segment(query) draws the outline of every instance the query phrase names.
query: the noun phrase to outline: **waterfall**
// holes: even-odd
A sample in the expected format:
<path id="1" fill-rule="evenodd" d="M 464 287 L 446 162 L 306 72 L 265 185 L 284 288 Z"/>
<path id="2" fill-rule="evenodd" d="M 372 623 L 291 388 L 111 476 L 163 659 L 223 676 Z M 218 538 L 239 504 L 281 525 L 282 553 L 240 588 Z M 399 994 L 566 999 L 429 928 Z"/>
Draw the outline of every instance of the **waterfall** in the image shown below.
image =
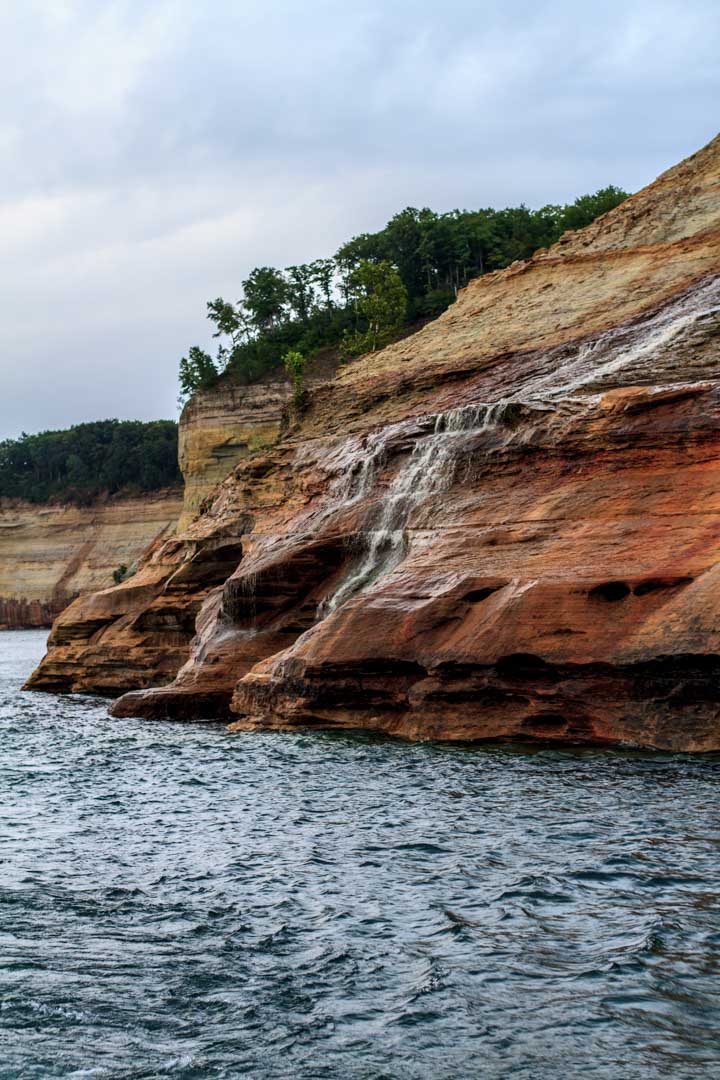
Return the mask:
<path id="1" fill-rule="evenodd" d="M 349 597 L 382 574 L 392 569 L 403 557 L 405 549 L 405 527 L 414 508 L 431 495 L 448 489 L 452 484 L 458 463 L 462 458 L 472 437 L 499 423 L 508 414 L 509 402 L 501 401 L 492 404 L 480 403 L 452 409 L 435 415 L 432 433 L 416 442 L 409 459 L 394 478 L 378 507 L 374 508 L 362 532 L 364 551 L 359 561 L 330 598 L 321 605 L 321 614 L 326 615 L 333 611 Z M 363 462 L 367 469 L 357 469 L 352 490 L 356 492 L 360 481 L 365 482 L 385 453 L 385 442 L 382 453 Z"/>
<path id="2" fill-rule="evenodd" d="M 608 388 L 607 381 L 622 371 L 624 385 L 640 384 L 650 375 L 650 381 L 657 383 L 664 367 L 669 377 L 677 377 L 674 353 L 678 346 L 704 322 L 720 313 L 720 277 L 715 276 L 687 291 L 650 315 L 610 329 L 568 353 L 566 346 L 553 350 L 548 356 L 550 367 L 543 374 L 531 378 L 513 395 L 513 399 L 553 401 L 582 389 L 601 391 Z"/>
<path id="3" fill-rule="evenodd" d="M 332 467 L 339 472 L 338 480 L 330 487 L 330 501 L 334 504 L 352 504 L 364 498 L 374 485 L 379 471 L 385 462 L 388 443 L 395 434 L 395 425 L 373 433 L 361 441 L 353 440 L 343 445 L 339 460 L 332 460 Z"/>
<path id="4" fill-rule="evenodd" d="M 319 617 L 331 613 L 348 598 L 397 565 L 404 556 L 406 527 L 413 510 L 428 497 L 448 489 L 456 479 L 458 464 L 466 458 L 474 435 L 507 421 L 517 409 L 559 409 L 563 400 L 582 388 L 598 394 L 616 384 L 611 378 L 622 371 L 622 385 L 640 385 L 649 378 L 657 383 L 658 370 L 677 380 L 679 346 L 693 333 L 713 331 L 706 323 L 720 313 L 720 276 L 708 278 L 649 315 L 612 328 L 577 346 L 561 346 L 547 353 L 545 371 L 520 381 L 505 399 L 491 404 L 478 403 L 452 409 L 420 420 L 433 425 L 431 433 L 417 439 L 409 459 L 397 473 L 381 501 L 370 512 L 361 533 L 362 555 L 332 596 L 319 607 Z M 333 463 L 343 472 L 333 491 L 334 499 L 345 504 L 359 501 L 371 491 L 386 460 L 388 444 L 398 441 L 399 424 L 373 434 L 363 443 L 346 444 L 342 458 Z"/>

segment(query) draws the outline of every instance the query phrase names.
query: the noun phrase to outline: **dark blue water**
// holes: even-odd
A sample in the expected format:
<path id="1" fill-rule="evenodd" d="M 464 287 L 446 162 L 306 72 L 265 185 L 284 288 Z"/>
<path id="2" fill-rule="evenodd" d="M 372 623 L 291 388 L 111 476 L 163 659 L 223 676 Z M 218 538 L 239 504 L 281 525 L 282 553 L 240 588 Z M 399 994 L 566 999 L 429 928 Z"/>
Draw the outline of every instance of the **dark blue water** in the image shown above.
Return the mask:
<path id="1" fill-rule="evenodd" d="M 18 686 L 42 652 L 41 634 L 0 634 L 0 708 L 2 783 L 0 870 L 0 1078 L 330 1078 L 338 1080 L 509 1078 L 527 1080 L 593 1077 L 615 1080 L 720 1078 L 720 851 L 717 759 L 504 749 L 474 750 L 322 735 L 227 735 L 221 727 L 110 721 L 102 702 L 19 694 Z"/>

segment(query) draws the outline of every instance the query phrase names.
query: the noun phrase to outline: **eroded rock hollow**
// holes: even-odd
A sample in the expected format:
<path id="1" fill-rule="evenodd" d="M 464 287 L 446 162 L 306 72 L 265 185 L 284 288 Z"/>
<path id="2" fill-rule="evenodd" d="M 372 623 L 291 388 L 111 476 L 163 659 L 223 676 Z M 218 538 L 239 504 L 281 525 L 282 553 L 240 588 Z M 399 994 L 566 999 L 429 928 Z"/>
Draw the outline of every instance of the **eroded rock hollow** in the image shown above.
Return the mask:
<path id="1" fill-rule="evenodd" d="M 308 409 L 274 439 L 247 455 L 205 500 L 199 516 L 178 536 L 152 553 L 131 583 L 74 603 L 57 621 L 47 657 L 29 684 L 36 689 L 128 692 L 113 705 L 114 716 L 230 719 L 235 728 L 364 728 L 420 739 L 522 738 L 691 750 L 720 748 L 720 138 L 595 223 L 530 260 L 471 282 L 448 312 L 413 337 L 344 368 L 333 380 L 313 391 Z"/>

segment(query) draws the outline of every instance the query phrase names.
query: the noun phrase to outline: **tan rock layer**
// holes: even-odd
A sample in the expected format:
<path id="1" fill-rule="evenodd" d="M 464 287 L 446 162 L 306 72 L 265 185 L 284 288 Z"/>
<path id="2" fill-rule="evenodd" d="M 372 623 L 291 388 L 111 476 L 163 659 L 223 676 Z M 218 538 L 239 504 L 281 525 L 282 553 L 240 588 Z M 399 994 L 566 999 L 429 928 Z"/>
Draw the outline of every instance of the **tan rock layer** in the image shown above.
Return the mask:
<path id="1" fill-rule="evenodd" d="M 184 505 L 179 527 L 183 530 L 196 517 L 204 500 L 241 460 L 275 443 L 279 435 L 284 412 L 291 395 L 291 386 L 283 379 L 245 387 L 226 383 L 210 391 L 201 391 L 192 398 L 184 408 L 180 423 L 179 442 L 179 464 L 185 480 Z"/>
<path id="2" fill-rule="evenodd" d="M 67 505 L 38 505 L 0 500 L 0 628 L 42 627 L 51 625 L 53 619 L 78 595 L 112 583 L 112 573 L 122 564 L 128 566 L 141 559 L 151 542 L 172 534 L 182 507 L 182 492 L 172 490 L 149 496 L 108 500 L 86 507 Z"/>
<path id="3" fill-rule="evenodd" d="M 236 728 L 359 727 L 415 738 L 471 739 L 526 738 L 695 750 L 720 749 L 718 550 L 717 500 L 720 403 L 720 139 L 591 226 L 528 262 L 471 283 L 448 313 L 413 337 L 342 370 L 333 383 L 315 390 L 307 415 L 274 445 L 244 459 L 206 502 L 202 516 L 182 534 L 183 558 L 231 534 L 242 549 L 242 560 L 205 592 L 191 657 L 171 685 L 142 690 L 163 679 L 157 666 L 149 680 L 132 673 L 119 680 L 135 690 L 114 705 L 114 714 L 188 718 L 236 716 Z M 109 618 L 93 638 L 91 605 L 79 603 L 57 621 L 55 644 L 32 685 L 63 687 L 100 688 L 115 650 L 139 656 L 122 618 Z M 166 602 L 176 615 L 202 596 L 197 589 Z M 62 652 L 63 627 L 75 623 L 79 644 Z M 152 668 L 161 646 L 149 641 L 144 669 Z"/>

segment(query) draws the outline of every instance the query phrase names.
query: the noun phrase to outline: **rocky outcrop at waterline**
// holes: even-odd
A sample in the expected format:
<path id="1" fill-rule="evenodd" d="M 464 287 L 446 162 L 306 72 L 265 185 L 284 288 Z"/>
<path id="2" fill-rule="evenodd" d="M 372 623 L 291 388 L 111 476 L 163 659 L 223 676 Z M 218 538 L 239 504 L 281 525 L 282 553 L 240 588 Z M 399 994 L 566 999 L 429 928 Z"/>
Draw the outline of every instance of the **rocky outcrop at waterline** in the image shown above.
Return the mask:
<path id="1" fill-rule="evenodd" d="M 87 507 L 58 503 L 43 505 L 0 499 L 0 629 L 38 628 L 51 626 L 55 617 L 78 595 L 112 584 L 112 573 L 122 565 L 129 567 L 144 556 L 150 545 L 168 537 L 173 531 L 182 507 L 182 493 L 177 489 L 152 494 L 99 500 Z"/>
<path id="2" fill-rule="evenodd" d="M 71 607 L 57 622 L 48 656 L 30 684 L 38 688 L 130 691 L 112 708 L 116 716 L 230 718 L 237 729 L 361 728 L 421 739 L 523 738 L 692 750 L 720 749 L 720 532 L 716 492 L 720 489 L 720 139 L 587 228 L 528 261 L 471 283 L 446 314 L 411 338 L 353 364 L 312 394 L 308 409 L 274 443 L 246 456 L 204 502 L 202 514 L 173 543 L 160 549 L 136 576 L 149 592 L 132 600 L 121 588 Z M 160 608 L 165 631 L 197 617 L 195 640 L 172 647 L 157 630 Z M 195 581 L 193 569 L 220 546 L 213 570 Z M 174 682 L 160 685 L 182 663 Z"/>

